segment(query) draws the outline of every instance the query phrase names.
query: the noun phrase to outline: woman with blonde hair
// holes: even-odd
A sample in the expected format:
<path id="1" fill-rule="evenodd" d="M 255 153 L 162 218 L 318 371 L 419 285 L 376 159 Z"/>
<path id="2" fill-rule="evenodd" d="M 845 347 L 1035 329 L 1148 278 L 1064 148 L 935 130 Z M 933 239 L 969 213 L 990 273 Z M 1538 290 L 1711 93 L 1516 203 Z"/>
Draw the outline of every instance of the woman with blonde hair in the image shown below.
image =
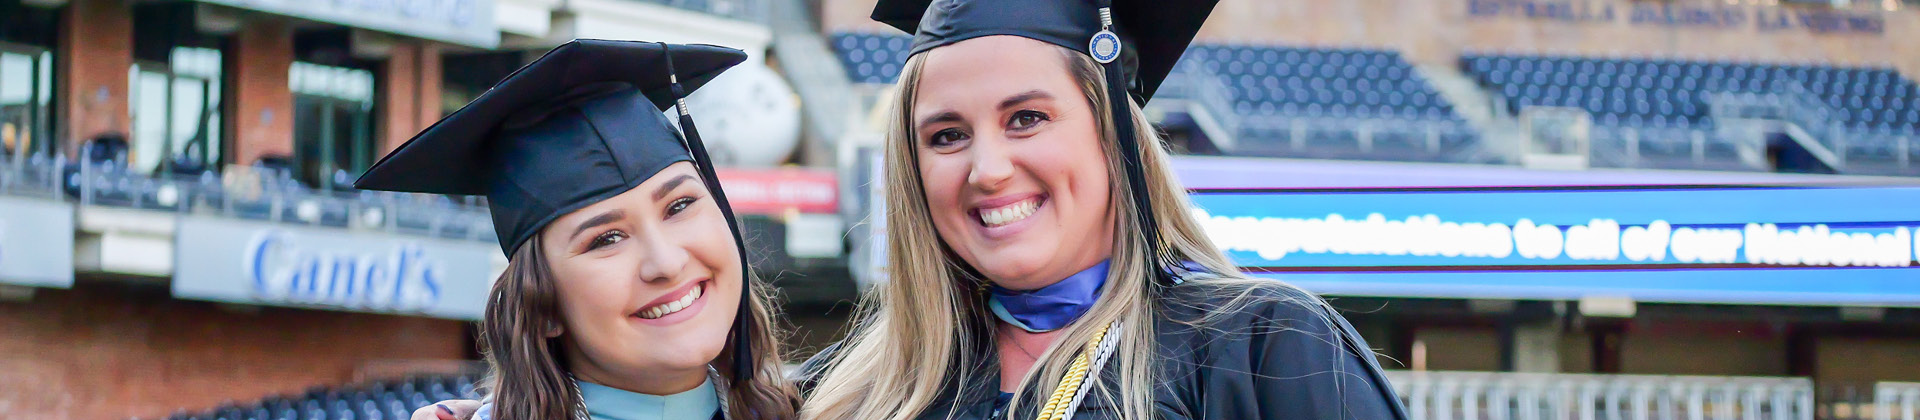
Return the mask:
<path id="1" fill-rule="evenodd" d="M 354 185 L 363 189 L 486 196 L 502 250 L 510 257 L 506 272 L 494 283 L 480 327 L 481 346 L 490 371 L 481 386 L 488 402 L 446 402 L 416 411 L 414 418 L 476 417 L 503 420 L 629 420 L 692 419 L 781 420 L 793 418 L 800 400 L 783 375 L 770 298 L 751 275 L 735 221 L 702 143 L 682 103 L 678 130 L 661 111 L 746 57 L 742 51 L 722 47 L 579 39 L 554 49 L 384 157 Z"/>
<path id="2" fill-rule="evenodd" d="M 1191 214 L 1186 194 L 1170 174 L 1166 152 L 1135 102 L 1149 99 L 1209 14 L 1214 1 L 1156 2 L 977 0 L 881 0 L 873 17 L 916 36 L 903 73 L 887 137 L 888 282 L 868 295 L 851 337 L 808 362 L 803 418 L 872 420 L 1013 418 L 1394 419 L 1407 417 L 1363 339 L 1320 298 L 1284 283 L 1247 278 L 1208 240 Z"/>

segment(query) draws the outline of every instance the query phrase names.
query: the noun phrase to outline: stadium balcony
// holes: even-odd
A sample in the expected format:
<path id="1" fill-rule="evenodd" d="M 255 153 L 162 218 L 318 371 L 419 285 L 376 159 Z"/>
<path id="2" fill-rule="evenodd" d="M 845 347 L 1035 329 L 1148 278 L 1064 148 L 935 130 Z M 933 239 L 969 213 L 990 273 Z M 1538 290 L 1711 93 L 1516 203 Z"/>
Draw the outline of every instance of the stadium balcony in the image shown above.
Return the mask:
<path id="1" fill-rule="evenodd" d="M 206 167 L 170 159 L 148 174 L 129 168 L 124 150 L 87 143 L 79 147 L 80 160 L 46 154 L 19 156 L 0 155 L 0 197 L 12 198 L 17 212 L 24 206 L 46 209 L 32 217 L 44 218 L 32 233 L 14 232 L 19 235 L 59 235 L 46 244 L 73 252 L 45 255 L 64 262 L 45 265 L 52 275 L 26 284 L 69 289 L 76 277 L 167 279 L 180 287 L 179 269 L 213 259 L 246 260 L 247 231 L 298 236 L 318 234 L 346 242 L 326 242 L 350 248 L 356 246 L 370 254 L 392 251 L 392 244 L 420 244 L 439 258 L 458 258 L 462 265 L 504 266 L 504 262 L 483 259 L 491 253 L 464 250 L 460 257 L 440 255 L 450 245 L 466 250 L 488 250 L 496 241 L 489 215 L 480 199 L 458 200 L 442 196 L 354 190 L 345 186 L 353 181 L 346 173 L 336 174 L 333 188 L 316 188 L 293 178 L 286 169 L 266 164 L 229 167 L 221 174 Z M 245 289 L 245 273 L 226 273 L 216 276 L 191 276 L 192 283 L 225 282 L 217 290 L 240 297 L 217 298 L 255 303 Z M 317 298 L 389 299 L 362 292 L 310 296 Z M 463 273 L 447 281 L 487 281 L 485 273 Z M 460 317 L 467 315 L 439 312 L 440 303 L 435 303 L 422 315 Z M 292 247 L 331 246 L 302 239 L 289 239 Z M 298 261 L 263 261 L 270 269 L 281 270 Z M 396 275 L 413 282 L 428 274 L 412 270 Z M 232 245 L 233 250 L 213 251 L 201 248 L 211 243 Z M 464 297 L 448 297 L 447 302 L 469 311 Z M 259 303 L 284 304 L 279 297 L 259 297 Z M 340 306 L 323 302 L 300 302 L 330 308 Z M 407 307 L 393 310 L 409 313 L 421 308 Z M 214 236 L 203 235 L 210 229 L 225 232 Z M 357 310 L 386 310 L 372 307 L 351 306 Z M 286 252 L 306 252 L 287 247 Z"/>
<path id="2" fill-rule="evenodd" d="M 409 418 L 414 409 L 427 406 L 435 402 L 452 399 L 476 399 L 480 396 L 474 389 L 475 375 L 429 375 L 375 382 L 340 388 L 314 387 L 301 394 L 278 395 L 247 403 L 228 403 L 209 410 L 197 412 L 181 412 L 168 416 L 165 420 L 404 420 Z"/>
<path id="3" fill-rule="evenodd" d="M 1191 48 L 1157 94 L 1154 105 L 1188 112 L 1223 152 L 1240 155 L 1424 161 L 1468 161 L 1479 136 L 1453 108 L 1398 52 L 1372 49 L 1287 47 L 1259 45 L 1199 45 Z M 829 37 L 851 80 L 859 84 L 891 84 L 898 78 L 910 45 L 910 36 L 888 34 L 838 33 Z"/>
<path id="4" fill-rule="evenodd" d="M 1790 145 L 1804 149 L 1836 173 L 1920 175 L 1920 148 L 1911 143 L 1920 133 L 1920 87 L 1891 68 L 1858 68 L 1811 64 L 1777 64 L 1643 58 L 1609 58 L 1498 54 L 1465 54 L 1460 61 L 1461 68 L 1506 103 L 1506 111 L 1519 116 L 1537 108 L 1581 111 L 1590 117 L 1593 154 L 1597 166 L 1771 170 L 1768 149 Z"/>
<path id="5" fill-rule="evenodd" d="M 312 188 L 293 178 L 289 170 L 259 164 L 231 169 L 224 175 L 203 167 L 180 171 L 181 165 L 169 163 L 172 169 L 143 174 L 131 171 L 124 162 L 111 157 L 96 158 L 88 154 L 97 148 L 83 147 L 80 162 L 69 162 L 62 157 L 30 156 L 26 164 L 11 169 L 24 181 L 37 187 L 54 188 L 62 198 L 85 208 L 96 207 L 217 216 L 294 225 L 381 231 L 391 233 L 480 241 L 495 241 L 482 198 L 468 198 L 461 202 L 442 196 L 356 190 L 348 187 L 354 179 L 343 172 L 336 173 L 332 188 Z"/>

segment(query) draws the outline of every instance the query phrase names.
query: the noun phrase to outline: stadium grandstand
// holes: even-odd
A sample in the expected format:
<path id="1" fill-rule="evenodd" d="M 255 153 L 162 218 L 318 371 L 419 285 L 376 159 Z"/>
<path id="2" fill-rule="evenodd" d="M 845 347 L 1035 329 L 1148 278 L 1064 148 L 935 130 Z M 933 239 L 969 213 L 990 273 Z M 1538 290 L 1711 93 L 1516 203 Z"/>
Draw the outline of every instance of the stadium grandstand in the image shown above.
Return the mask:
<path id="1" fill-rule="evenodd" d="M 1178 155 L 1174 164 L 1216 242 L 1250 274 L 1291 282 L 1328 297 L 1368 339 L 1415 419 L 1920 419 L 1920 218 L 1920 33 L 1920 1 L 1840 0 L 1223 0 L 1147 110 Z M 875 0 L 474 0 L 329 3 L 309 9 L 238 1 L 0 0 L 0 361 L 0 418 L 124 418 L 184 420 L 392 420 L 439 399 L 476 397 L 475 329 L 487 289 L 504 265 L 482 200 L 353 190 L 350 181 L 385 153 L 552 46 L 577 37 L 721 44 L 749 51 L 750 59 L 691 98 L 691 106 L 738 111 L 698 113 L 762 272 L 778 285 L 797 348 L 810 353 L 844 334 L 857 293 L 885 281 L 880 266 L 886 216 L 879 147 L 911 38 L 867 19 Z"/>

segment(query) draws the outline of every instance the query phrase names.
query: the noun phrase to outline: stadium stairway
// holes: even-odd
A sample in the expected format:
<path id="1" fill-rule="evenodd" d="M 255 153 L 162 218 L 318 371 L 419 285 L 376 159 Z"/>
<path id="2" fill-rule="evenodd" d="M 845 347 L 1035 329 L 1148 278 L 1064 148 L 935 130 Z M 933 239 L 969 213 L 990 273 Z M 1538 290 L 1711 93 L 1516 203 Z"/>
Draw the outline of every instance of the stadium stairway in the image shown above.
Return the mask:
<path id="1" fill-rule="evenodd" d="M 805 0 L 772 0 L 769 26 L 774 33 L 772 45 L 773 54 L 779 58 L 781 71 L 806 106 L 802 107 L 803 129 L 806 135 L 818 141 L 804 141 L 808 148 L 837 146 L 855 121 L 855 114 L 846 110 L 857 109 L 858 100 L 853 94 L 852 82 L 847 77 L 848 71 L 830 46 L 830 42 L 815 26 Z M 803 156 L 837 156 L 837 153 L 821 153 L 817 150 L 811 150 Z"/>
<path id="2" fill-rule="evenodd" d="M 1508 114 L 1493 111 L 1500 105 L 1494 95 L 1482 88 L 1474 79 L 1452 66 L 1417 65 L 1416 68 L 1443 98 L 1454 105 L 1454 111 L 1482 135 L 1472 156 L 1461 160 L 1473 162 L 1519 162 L 1519 143 L 1521 136 L 1517 121 Z"/>

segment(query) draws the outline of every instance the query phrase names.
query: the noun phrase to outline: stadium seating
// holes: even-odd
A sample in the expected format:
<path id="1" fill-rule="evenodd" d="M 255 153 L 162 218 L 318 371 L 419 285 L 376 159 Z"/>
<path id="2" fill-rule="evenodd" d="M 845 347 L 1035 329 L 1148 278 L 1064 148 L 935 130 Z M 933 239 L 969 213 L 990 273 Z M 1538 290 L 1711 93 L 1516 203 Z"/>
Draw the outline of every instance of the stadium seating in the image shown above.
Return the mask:
<path id="1" fill-rule="evenodd" d="M 1181 69 L 1201 83 L 1217 82 L 1230 94 L 1232 111 L 1242 123 L 1235 140 L 1237 154 L 1278 156 L 1407 160 L 1450 160 L 1450 153 L 1477 140 L 1475 134 L 1453 108 L 1398 52 L 1378 49 L 1292 47 L 1261 45 L 1196 45 L 1183 58 Z"/>
<path id="2" fill-rule="evenodd" d="M 1732 147 L 1714 136 L 1717 123 L 1711 111 L 1711 97 L 1728 94 L 1805 100 L 1800 108 L 1822 117 L 1796 122 L 1842 147 L 1850 163 L 1897 159 L 1895 138 L 1920 133 L 1920 107 L 1913 102 L 1920 97 L 1920 87 L 1891 68 L 1860 68 L 1807 64 L 1779 64 L 1643 58 L 1602 58 L 1501 54 L 1465 54 L 1460 61 L 1461 68 L 1506 100 L 1510 112 L 1518 113 L 1527 106 L 1577 107 L 1592 114 L 1596 129 L 1595 142 L 1618 140 L 1614 134 L 1629 128 L 1641 135 L 1643 154 L 1679 154 L 1690 138 L 1708 138 L 1709 147 L 1726 153 Z"/>
<path id="3" fill-rule="evenodd" d="M 832 35 L 830 39 L 852 81 L 856 83 L 869 84 L 892 84 L 897 79 L 906 60 L 911 38 L 903 35 L 860 33 L 840 33 Z"/>
<path id="4" fill-rule="evenodd" d="M 315 387 L 301 394 L 273 396 L 249 403 L 228 403 L 204 412 L 183 412 L 168 416 L 165 420 L 404 420 L 409 418 L 413 410 L 439 401 L 451 399 L 475 399 L 480 396 L 474 391 L 474 377 L 465 375 L 437 375 L 378 382 L 343 388 Z"/>
<path id="5" fill-rule="evenodd" d="M 1446 152 L 1475 141 L 1476 135 L 1437 91 L 1397 52 L 1377 49 L 1287 47 L 1260 45 L 1198 45 L 1189 50 L 1174 78 L 1186 77 L 1204 83 L 1215 83 L 1229 93 L 1226 106 L 1242 124 L 1234 128 L 1236 153 L 1253 155 L 1416 160 L 1446 160 Z M 898 78 L 909 48 L 910 37 L 890 34 L 840 33 L 830 37 L 852 81 L 865 84 L 891 84 Z M 1162 97 L 1182 95 L 1163 88 Z"/>

